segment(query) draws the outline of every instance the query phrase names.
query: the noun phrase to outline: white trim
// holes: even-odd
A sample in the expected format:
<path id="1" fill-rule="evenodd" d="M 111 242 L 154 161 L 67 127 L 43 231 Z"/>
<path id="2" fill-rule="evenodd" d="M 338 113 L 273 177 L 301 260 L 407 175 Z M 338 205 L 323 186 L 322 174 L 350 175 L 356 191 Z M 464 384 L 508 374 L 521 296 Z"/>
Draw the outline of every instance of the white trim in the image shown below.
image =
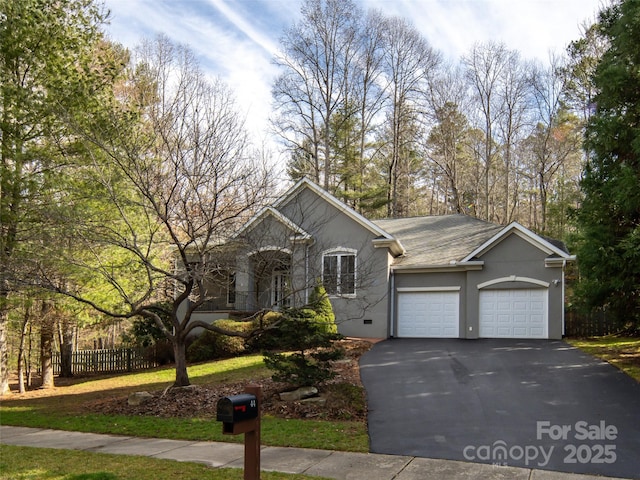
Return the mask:
<path id="1" fill-rule="evenodd" d="M 501 230 L 490 239 L 478 247 L 464 258 L 461 262 L 465 262 L 482 255 L 495 246 L 498 242 L 507 237 L 510 233 L 514 233 L 535 247 L 543 251 L 549 255 L 555 254 L 564 259 L 570 260 L 571 255 L 558 248 L 543 238 L 516 222 L 512 222 L 511 224 Z"/>
<path id="2" fill-rule="evenodd" d="M 570 255 L 570 256 L 562 258 L 557 258 L 557 257 L 545 259 L 545 267 L 549 268 L 550 267 L 562 267 L 566 266 L 567 261 L 573 261 L 577 260 L 575 255 Z"/>
<path id="3" fill-rule="evenodd" d="M 358 269 L 358 252 L 356 249 L 343 247 L 337 247 L 328 249 L 321 252 L 321 278 L 323 285 L 325 284 L 324 271 L 324 259 L 329 256 L 331 257 L 354 256 L 354 280 L 353 293 L 344 293 L 340 292 L 334 293 L 327 293 L 329 297 L 356 298 L 357 294 L 357 287 L 358 277 L 357 273 Z M 338 281 L 341 275 L 340 268 L 341 270 L 341 263 L 337 262 L 336 282 Z M 336 283 L 336 287 L 339 291 L 342 286 L 338 283 Z"/>
<path id="4" fill-rule="evenodd" d="M 382 239 L 374 239 L 374 246 L 388 246 L 396 256 L 404 254 L 406 252 L 400 241 L 351 208 L 316 184 L 305 177 L 303 177 L 272 205 L 276 208 L 285 203 L 299 190 L 305 186 L 310 189 L 330 204 L 345 214 L 350 218 Z"/>
<path id="5" fill-rule="evenodd" d="M 410 293 L 423 292 L 452 292 L 461 291 L 461 286 L 451 286 L 449 287 L 400 287 L 395 290 L 399 293 L 408 292 Z"/>
<path id="6" fill-rule="evenodd" d="M 511 282 L 520 282 L 534 284 L 547 288 L 551 285 L 547 282 L 528 277 L 521 277 L 514 275 L 507 277 L 503 277 L 491 280 L 481 283 L 477 285 L 477 289 L 480 290 L 487 287 L 502 283 Z"/>
<path id="7" fill-rule="evenodd" d="M 270 215 L 274 217 L 278 221 L 291 230 L 296 234 L 293 238 L 298 241 L 303 240 L 308 240 L 312 239 L 312 236 L 302 228 L 285 216 L 279 211 L 272 207 L 268 206 L 263 208 L 246 223 L 238 232 L 234 237 L 237 237 L 244 232 L 249 230 L 255 227 L 257 223 L 261 221 L 265 218 Z"/>
<path id="8" fill-rule="evenodd" d="M 357 249 L 350 248 L 344 247 L 334 247 L 334 248 L 323 250 L 321 253 L 322 256 L 329 255 L 333 255 L 343 253 L 348 254 L 352 254 L 357 255 Z"/>
<path id="9" fill-rule="evenodd" d="M 402 274 L 425 273 L 453 272 L 464 271 L 475 271 L 482 270 L 484 266 L 484 261 L 472 261 L 468 262 L 452 262 L 452 263 L 436 265 L 437 264 L 427 265 L 392 265 L 391 269 Z"/>
<path id="10" fill-rule="evenodd" d="M 286 247 L 279 246 L 273 245 L 268 245 L 258 248 L 259 249 L 254 249 L 249 252 L 249 256 L 252 256 L 257 254 L 260 253 L 268 251 L 275 251 L 283 253 L 290 255 L 292 255 L 292 250 Z"/>
<path id="11" fill-rule="evenodd" d="M 395 257 L 405 255 L 406 251 L 400 241 L 396 239 L 378 238 L 372 240 L 374 248 L 388 248 Z"/>

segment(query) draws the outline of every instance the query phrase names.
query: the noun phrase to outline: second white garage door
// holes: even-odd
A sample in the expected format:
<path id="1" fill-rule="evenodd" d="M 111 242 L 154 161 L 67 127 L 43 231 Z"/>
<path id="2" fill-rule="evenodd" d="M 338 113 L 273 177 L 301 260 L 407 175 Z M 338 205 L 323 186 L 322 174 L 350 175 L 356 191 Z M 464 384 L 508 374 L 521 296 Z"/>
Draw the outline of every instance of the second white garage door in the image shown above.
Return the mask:
<path id="1" fill-rule="evenodd" d="M 486 338 L 548 338 L 547 289 L 514 289 L 512 290 L 488 290 L 480 292 L 479 309 L 479 336 Z"/>
<path id="2" fill-rule="evenodd" d="M 439 291 L 437 292 L 403 292 L 398 295 L 398 337 L 441 338 L 459 338 L 459 293 L 451 291 Z"/>

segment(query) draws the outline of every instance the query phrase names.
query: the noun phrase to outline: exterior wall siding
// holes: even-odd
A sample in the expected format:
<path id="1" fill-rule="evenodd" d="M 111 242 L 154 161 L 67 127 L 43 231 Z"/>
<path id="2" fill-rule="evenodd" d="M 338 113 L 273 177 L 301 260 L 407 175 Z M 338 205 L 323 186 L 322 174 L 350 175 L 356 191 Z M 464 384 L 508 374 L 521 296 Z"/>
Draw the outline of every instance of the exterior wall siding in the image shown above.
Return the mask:
<path id="1" fill-rule="evenodd" d="M 334 309 L 339 332 L 344 335 L 358 337 L 383 338 L 388 337 L 388 283 L 391 260 L 387 248 L 377 249 L 372 245 L 376 235 L 365 227 L 351 218 L 309 189 L 303 189 L 285 204 L 279 206 L 280 211 L 311 235 L 314 239 L 314 243 L 308 247 L 307 263 L 305 275 L 310 283 L 322 278 L 322 264 L 323 252 L 336 249 L 356 250 L 356 292 L 354 296 L 346 295 L 331 295 L 330 300 Z"/>
<path id="2" fill-rule="evenodd" d="M 540 250 L 516 234 L 511 234 L 481 257 L 485 263 L 482 270 L 468 272 L 467 312 L 469 312 L 467 322 L 473 331 L 467 333 L 467 338 L 478 338 L 479 330 L 479 292 L 478 285 L 488 281 L 508 278 L 514 276 L 518 278 L 532 278 L 549 284 L 548 291 L 548 330 L 549 338 L 556 339 L 562 338 L 562 326 L 564 306 L 562 283 L 562 267 L 545 267 L 546 252 Z M 524 281 L 498 283 L 485 288 L 497 289 L 518 288 L 546 288 L 537 284 Z M 557 286 L 554 280 L 558 280 Z"/>

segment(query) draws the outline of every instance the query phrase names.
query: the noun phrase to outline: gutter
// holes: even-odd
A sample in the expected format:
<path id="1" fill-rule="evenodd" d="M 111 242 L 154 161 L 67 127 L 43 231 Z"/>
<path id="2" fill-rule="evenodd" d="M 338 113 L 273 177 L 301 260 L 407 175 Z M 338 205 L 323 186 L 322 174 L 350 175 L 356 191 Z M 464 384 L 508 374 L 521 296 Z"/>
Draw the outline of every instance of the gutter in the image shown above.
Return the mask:
<path id="1" fill-rule="evenodd" d="M 467 271 L 482 270 L 484 266 L 485 261 L 459 261 L 453 260 L 447 264 L 435 264 L 413 265 L 397 265 L 391 267 L 392 271 L 396 271 L 404 273 L 429 273 L 459 271 Z"/>

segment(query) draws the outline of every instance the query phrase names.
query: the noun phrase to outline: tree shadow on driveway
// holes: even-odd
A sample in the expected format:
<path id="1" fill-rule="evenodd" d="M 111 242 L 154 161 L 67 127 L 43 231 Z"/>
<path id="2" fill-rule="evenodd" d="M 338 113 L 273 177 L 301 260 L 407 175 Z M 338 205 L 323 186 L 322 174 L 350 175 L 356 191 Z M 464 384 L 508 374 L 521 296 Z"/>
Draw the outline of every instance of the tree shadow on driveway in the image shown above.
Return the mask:
<path id="1" fill-rule="evenodd" d="M 377 344 L 360 359 L 361 378 L 367 391 L 371 452 L 467 461 L 578 473 L 634 478 L 640 477 L 640 384 L 612 366 L 561 341 L 484 339 L 478 340 L 441 339 L 391 339 Z"/>

